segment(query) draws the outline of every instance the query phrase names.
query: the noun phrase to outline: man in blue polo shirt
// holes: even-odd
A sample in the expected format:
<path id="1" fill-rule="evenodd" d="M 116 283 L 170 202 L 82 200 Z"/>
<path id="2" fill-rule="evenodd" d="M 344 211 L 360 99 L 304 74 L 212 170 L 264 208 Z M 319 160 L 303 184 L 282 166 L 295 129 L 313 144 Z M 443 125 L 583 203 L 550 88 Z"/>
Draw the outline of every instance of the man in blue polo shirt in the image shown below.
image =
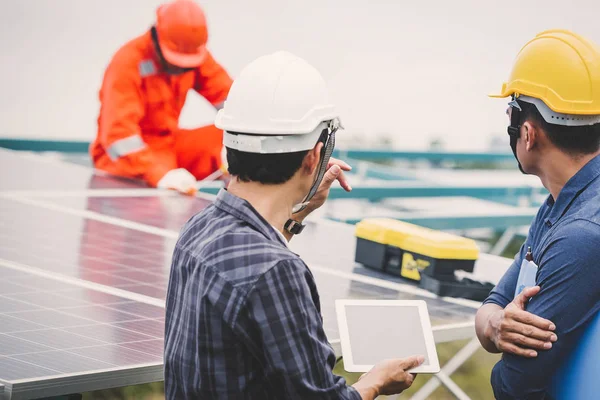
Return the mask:
<path id="1" fill-rule="evenodd" d="M 579 338 L 600 310 L 600 51 L 593 43 L 571 32 L 555 30 L 541 33 L 523 47 L 515 62 L 509 82 L 505 83 L 498 97 L 512 97 L 508 111 L 510 122 L 509 131 L 511 146 L 522 172 L 538 176 L 550 194 L 536 216 L 525 242 L 512 265 L 477 313 L 476 330 L 483 347 L 490 352 L 503 352 L 502 358 L 493 369 L 491 380 L 496 399 L 547 399 L 551 384 L 558 370 L 575 347 Z M 534 262 L 539 268 L 533 285 L 514 297 L 521 264 L 529 248 Z"/>

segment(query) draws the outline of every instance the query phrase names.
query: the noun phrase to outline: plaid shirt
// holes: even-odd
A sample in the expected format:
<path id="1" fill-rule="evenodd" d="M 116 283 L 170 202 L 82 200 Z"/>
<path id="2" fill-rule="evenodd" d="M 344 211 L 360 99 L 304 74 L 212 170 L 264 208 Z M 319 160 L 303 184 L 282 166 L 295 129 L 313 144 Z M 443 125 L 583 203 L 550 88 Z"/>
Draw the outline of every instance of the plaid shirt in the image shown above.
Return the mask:
<path id="1" fill-rule="evenodd" d="M 165 367 L 165 391 L 167 399 L 215 398 L 220 399 L 360 399 L 360 395 L 341 378 L 332 373 L 336 358 L 324 332 L 318 293 L 312 274 L 300 258 L 289 250 L 283 237 L 245 201 L 223 190 L 213 205 L 191 219 L 183 229 L 174 252 L 166 306 Z"/>

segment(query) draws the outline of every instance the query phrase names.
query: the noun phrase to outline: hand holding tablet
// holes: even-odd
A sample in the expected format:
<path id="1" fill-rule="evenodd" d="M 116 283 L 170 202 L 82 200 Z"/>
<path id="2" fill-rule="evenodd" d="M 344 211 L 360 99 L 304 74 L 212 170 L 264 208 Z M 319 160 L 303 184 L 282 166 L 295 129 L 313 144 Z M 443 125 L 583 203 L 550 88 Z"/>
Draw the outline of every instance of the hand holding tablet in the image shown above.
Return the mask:
<path id="1" fill-rule="evenodd" d="M 391 395 L 398 394 L 411 387 L 414 381 L 416 374 L 408 372 L 422 364 L 424 357 L 420 356 L 415 356 L 402 359 L 395 359 L 385 360 L 377 364 L 367 373 L 363 374 L 359 380 L 358 384 L 353 385 L 360 393 L 362 385 L 369 387 L 377 387 L 377 394 L 373 398 L 380 395 Z"/>
<path id="2" fill-rule="evenodd" d="M 422 301 L 392 300 L 336 300 L 336 307 L 345 369 L 350 372 L 368 372 L 377 364 L 385 360 L 396 359 L 405 359 L 412 356 L 424 356 L 424 362 L 416 367 L 411 368 L 406 372 L 415 373 L 438 373 L 440 368 L 426 303 Z"/>

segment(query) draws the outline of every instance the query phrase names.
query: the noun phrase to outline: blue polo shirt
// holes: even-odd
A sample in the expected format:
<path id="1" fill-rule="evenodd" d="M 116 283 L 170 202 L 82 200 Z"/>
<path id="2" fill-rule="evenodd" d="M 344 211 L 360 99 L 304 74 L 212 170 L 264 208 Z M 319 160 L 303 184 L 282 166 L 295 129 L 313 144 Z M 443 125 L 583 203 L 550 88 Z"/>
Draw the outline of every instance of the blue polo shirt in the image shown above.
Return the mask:
<path id="1" fill-rule="evenodd" d="M 558 340 L 549 351 L 539 351 L 536 358 L 530 359 L 505 353 L 492 371 L 491 381 L 496 399 L 542 399 L 547 396 L 547 392 L 553 379 L 561 379 L 554 375 L 577 343 L 578 339 L 600 309 L 600 154 L 587 163 L 563 188 L 555 202 L 551 195 L 541 207 L 531 227 L 526 241 L 509 269 L 484 303 L 494 303 L 504 308 L 512 301 L 521 263 L 529 246 L 532 250 L 534 262 L 540 267 L 536 280 L 542 291 L 527 304 L 527 311 L 551 321 L 555 323 Z"/>

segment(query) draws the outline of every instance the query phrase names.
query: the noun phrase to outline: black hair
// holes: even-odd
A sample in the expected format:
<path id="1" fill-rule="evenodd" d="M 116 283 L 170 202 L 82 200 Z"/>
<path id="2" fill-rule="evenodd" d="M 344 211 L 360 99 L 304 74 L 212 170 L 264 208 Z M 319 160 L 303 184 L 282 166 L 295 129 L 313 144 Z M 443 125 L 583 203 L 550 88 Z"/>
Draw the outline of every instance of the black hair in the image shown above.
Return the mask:
<path id="1" fill-rule="evenodd" d="M 228 148 L 227 149 L 228 172 L 242 182 L 257 182 L 263 184 L 282 184 L 290 180 L 293 176 L 300 168 L 305 157 L 309 151 L 303 151 L 287 153 L 275 153 L 267 154 L 251 153 Z M 317 143 L 321 142 L 325 143 L 327 139 L 327 129 L 324 129 Z M 237 133 L 230 132 L 232 135 Z"/>
<path id="2" fill-rule="evenodd" d="M 562 151 L 572 156 L 579 156 L 588 154 L 592 154 L 600 150 L 600 123 L 592 125 L 580 126 L 566 126 L 548 123 L 544 119 L 535 105 L 520 100 L 518 104 L 522 107 L 520 124 L 522 125 L 525 121 L 528 121 L 544 131 L 551 142 Z"/>

